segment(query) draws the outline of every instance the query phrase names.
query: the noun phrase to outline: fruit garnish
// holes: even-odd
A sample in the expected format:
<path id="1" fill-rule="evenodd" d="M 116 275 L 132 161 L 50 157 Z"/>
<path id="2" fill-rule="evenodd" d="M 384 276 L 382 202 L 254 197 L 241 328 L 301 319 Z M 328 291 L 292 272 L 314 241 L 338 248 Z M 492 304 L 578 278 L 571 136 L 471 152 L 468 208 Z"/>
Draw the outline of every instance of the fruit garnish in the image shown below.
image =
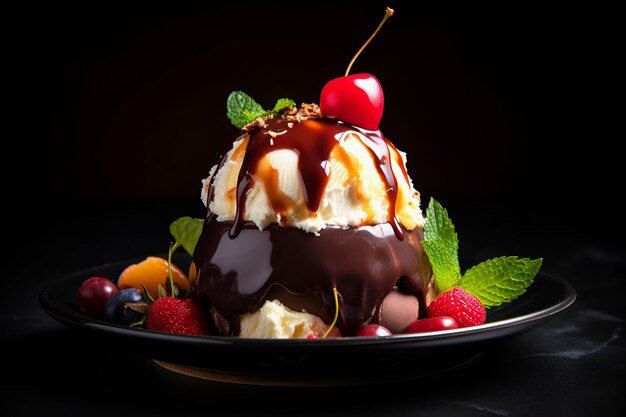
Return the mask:
<path id="1" fill-rule="evenodd" d="M 141 303 L 144 303 L 144 299 L 140 290 L 133 288 L 128 288 L 118 292 L 109 300 L 105 306 L 102 318 L 105 321 L 112 323 L 131 326 L 136 323 L 142 320 L 146 309 L 142 310 Z"/>
<path id="2" fill-rule="evenodd" d="M 158 285 L 158 298 L 153 297 L 144 286 L 141 292 L 135 289 L 126 289 L 118 294 L 119 301 L 112 299 L 107 305 L 109 314 L 106 320 L 114 323 L 125 324 L 131 327 L 144 327 L 149 330 L 154 330 L 173 333 L 202 335 L 210 333 L 207 318 L 198 306 L 194 304 L 192 299 L 185 299 L 177 298 L 168 294 L 164 286 Z M 121 293 L 127 293 L 123 298 Z"/>
<path id="3" fill-rule="evenodd" d="M 441 294 L 455 287 L 459 287 L 478 298 L 485 308 L 495 307 L 503 303 L 509 302 L 523 294 L 532 283 L 542 264 L 542 258 L 537 259 L 521 258 L 514 256 L 498 257 L 484 261 L 462 273 L 459 266 L 458 255 L 458 238 L 453 224 L 445 208 L 432 197 L 426 211 L 426 217 L 427 221 L 424 227 L 424 238 L 422 244 L 432 267 L 437 292 Z"/>
<path id="4" fill-rule="evenodd" d="M 145 320 L 145 325 L 148 330 L 167 332 L 172 333 L 196 335 L 205 335 L 209 334 L 209 329 L 206 317 L 199 307 L 193 303 L 191 299 L 179 299 L 169 296 L 165 296 L 157 299 L 151 304 Z"/>
<path id="5" fill-rule="evenodd" d="M 467 327 L 479 325 L 484 323 L 486 318 L 486 309 L 478 298 L 459 287 L 455 287 L 437 296 L 428 307 L 428 317 L 431 318 L 446 316 L 455 320 L 459 327 Z"/>
<path id="6" fill-rule="evenodd" d="M 320 98 L 320 108 L 322 116 L 341 120 L 352 125 L 361 127 L 370 130 L 377 130 L 383 113 L 384 105 L 384 97 L 381 85 L 373 75 L 364 73 L 332 79 L 323 87 Z"/>
<path id="7" fill-rule="evenodd" d="M 109 322 L 128 325 L 132 327 L 142 327 L 153 315 L 151 329 L 177 333 L 196 334 L 208 334 L 208 326 L 205 316 L 190 299 L 180 299 L 181 291 L 186 291 L 191 284 L 183 272 L 172 263 L 172 253 L 182 246 L 188 254 L 192 256 L 202 230 L 203 220 L 184 216 L 170 223 L 170 232 L 174 239 L 169 248 L 167 260 L 160 257 L 150 256 L 138 263 L 127 266 L 119 276 L 116 287 L 122 290 L 109 300 L 105 308 L 104 319 Z"/>
<path id="8" fill-rule="evenodd" d="M 122 272 L 118 278 L 117 285 L 119 289 L 134 288 L 140 290 L 145 286 L 150 295 L 154 298 L 159 297 L 159 285 L 164 286 L 167 284 L 170 274 L 170 265 L 171 267 L 172 279 L 173 283 L 177 285 L 180 290 L 186 291 L 189 287 L 189 281 L 186 275 L 177 267 L 161 257 L 150 256 L 138 263 L 127 266 Z"/>
<path id="9" fill-rule="evenodd" d="M 448 330 L 455 329 L 459 327 L 457 323 L 454 318 L 447 316 L 438 316 L 416 320 L 411 323 L 404 329 L 402 333 L 408 333 L 406 334 L 415 333 L 430 332 Z"/>
<path id="10" fill-rule="evenodd" d="M 377 324 L 370 324 L 362 327 L 358 330 L 356 336 L 358 337 L 387 336 L 392 335 L 392 332 L 384 326 Z"/>
<path id="11" fill-rule="evenodd" d="M 320 109 L 323 117 L 336 118 L 350 124 L 370 130 L 377 130 L 384 110 L 384 96 L 382 88 L 377 78 L 367 73 L 348 75 L 355 60 L 375 36 L 388 18 L 395 12 L 387 6 L 383 19 L 370 37 L 358 51 L 350 62 L 343 77 L 336 78 L 330 81 L 323 87 L 320 97 Z"/>
<path id="12" fill-rule="evenodd" d="M 118 291 L 117 287 L 111 280 L 104 277 L 93 276 L 82 282 L 77 291 L 75 297 L 76 302 L 81 311 L 90 317 L 100 319 L 106 304 Z"/>
<path id="13" fill-rule="evenodd" d="M 176 293 L 174 285 L 180 290 L 187 290 L 189 286 L 189 280 L 183 272 L 174 266 L 171 260 L 173 254 L 181 245 L 188 254 L 192 255 L 202 230 L 203 223 L 202 219 L 185 216 L 177 219 L 170 224 L 169 229 L 174 241 L 170 246 L 167 260 L 157 257 L 149 257 L 138 264 L 128 266 L 119 277 L 117 284 L 120 289 L 129 288 L 135 288 L 139 290 L 146 288 L 151 297 L 155 298 L 159 296 L 159 285 L 165 286 L 167 284 L 169 294 L 172 295 Z"/>
<path id="14" fill-rule="evenodd" d="M 266 110 L 251 97 L 242 91 L 232 91 L 227 98 L 227 116 L 233 125 L 239 129 L 252 122 L 257 118 L 277 114 L 285 108 L 293 108 L 297 106 L 293 100 L 286 98 L 279 98 L 271 110 Z"/>

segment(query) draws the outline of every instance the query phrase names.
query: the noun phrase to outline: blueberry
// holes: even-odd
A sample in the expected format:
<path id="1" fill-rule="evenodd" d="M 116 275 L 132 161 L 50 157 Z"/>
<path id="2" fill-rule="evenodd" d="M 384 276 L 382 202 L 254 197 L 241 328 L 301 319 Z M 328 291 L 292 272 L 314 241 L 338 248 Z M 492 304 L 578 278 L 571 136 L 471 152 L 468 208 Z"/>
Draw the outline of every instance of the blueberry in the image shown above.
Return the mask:
<path id="1" fill-rule="evenodd" d="M 126 303 L 137 303 L 143 301 L 142 292 L 133 288 L 128 288 L 120 291 L 108 300 L 104 308 L 103 315 L 103 320 L 112 323 L 126 325 L 130 326 L 130 325 L 139 321 L 143 318 L 143 314 L 137 312 L 132 309 L 125 306 Z"/>

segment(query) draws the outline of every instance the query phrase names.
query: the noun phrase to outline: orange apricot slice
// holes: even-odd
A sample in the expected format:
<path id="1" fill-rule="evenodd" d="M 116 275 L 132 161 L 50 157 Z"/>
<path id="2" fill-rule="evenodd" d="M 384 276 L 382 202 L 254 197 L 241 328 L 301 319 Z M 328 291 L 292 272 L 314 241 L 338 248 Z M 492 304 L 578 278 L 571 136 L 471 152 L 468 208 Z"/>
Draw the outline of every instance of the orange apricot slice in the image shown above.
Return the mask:
<path id="1" fill-rule="evenodd" d="M 197 278 L 197 268 L 194 262 L 192 261 L 189 269 L 188 276 L 190 284 L 195 282 Z"/>
<path id="2" fill-rule="evenodd" d="M 163 285 L 165 289 L 169 284 L 169 272 L 167 259 L 151 256 L 138 263 L 130 265 L 123 270 L 118 279 L 117 285 L 120 290 L 128 288 L 135 288 L 142 291 L 142 284 L 146 288 L 149 294 L 154 298 L 158 298 L 158 285 Z M 190 284 L 186 275 L 177 267 L 172 262 L 172 274 L 174 283 L 178 286 L 180 290 L 187 290 Z"/>

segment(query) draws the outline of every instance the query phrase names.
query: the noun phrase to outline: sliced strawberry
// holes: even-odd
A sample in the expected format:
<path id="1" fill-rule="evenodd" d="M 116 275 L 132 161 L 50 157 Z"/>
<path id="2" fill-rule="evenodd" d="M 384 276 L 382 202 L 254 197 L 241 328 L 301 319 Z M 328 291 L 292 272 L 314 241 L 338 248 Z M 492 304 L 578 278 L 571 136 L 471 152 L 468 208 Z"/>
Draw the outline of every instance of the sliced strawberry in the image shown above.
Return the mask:
<path id="1" fill-rule="evenodd" d="M 459 327 L 468 327 L 483 324 L 486 318 L 486 309 L 477 297 L 467 292 L 459 287 L 455 287 L 439 295 L 428 307 L 428 317 L 434 317 L 445 316 L 452 317 L 457 323 Z"/>

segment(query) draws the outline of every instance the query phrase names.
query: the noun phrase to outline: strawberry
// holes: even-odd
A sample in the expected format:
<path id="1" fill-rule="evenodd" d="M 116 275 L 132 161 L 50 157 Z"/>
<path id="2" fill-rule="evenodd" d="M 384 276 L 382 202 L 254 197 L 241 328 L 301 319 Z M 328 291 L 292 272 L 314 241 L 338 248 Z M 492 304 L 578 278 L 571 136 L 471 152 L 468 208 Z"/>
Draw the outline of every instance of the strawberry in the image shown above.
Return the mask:
<path id="1" fill-rule="evenodd" d="M 173 333 L 199 335 L 209 335 L 207 318 L 197 305 L 193 303 L 191 299 L 179 299 L 169 296 L 165 296 L 157 299 L 151 304 L 146 318 L 145 323 L 147 329 Z"/>
<path id="2" fill-rule="evenodd" d="M 442 293 L 427 307 L 428 317 L 448 316 L 453 318 L 457 323 L 459 327 L 466 327 L 484 324 L 486 316 L 486 310 L 484 306 L 478 298 L 459 287 L 455 287 Z"/>

